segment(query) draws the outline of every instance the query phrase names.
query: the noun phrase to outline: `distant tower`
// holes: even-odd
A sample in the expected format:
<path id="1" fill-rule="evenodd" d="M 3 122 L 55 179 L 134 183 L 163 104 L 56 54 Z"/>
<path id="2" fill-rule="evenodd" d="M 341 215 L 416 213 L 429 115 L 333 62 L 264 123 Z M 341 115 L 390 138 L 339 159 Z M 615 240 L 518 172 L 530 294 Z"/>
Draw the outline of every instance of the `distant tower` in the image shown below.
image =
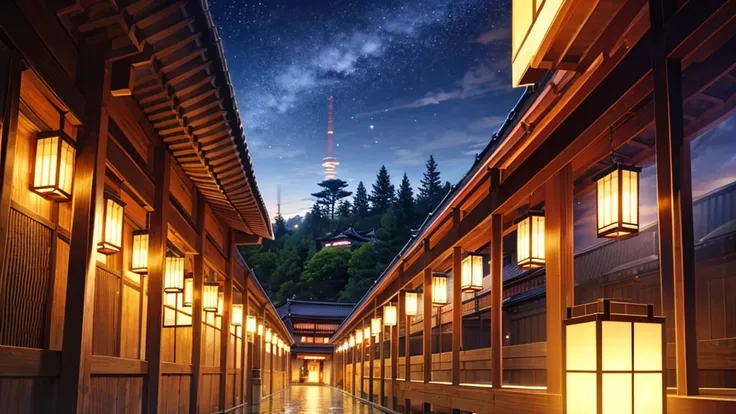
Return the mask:
<path id="1" fill-rule="evenodd" d="M 328 117 L 327 140 L 327 157 L 324 158 L 322 165 L 325 170 L 325 180 L 328 180 L 337 178 L 336 172 L 336 168 L 339 164 L 338 159 L 332 156 L 333 138 L 334 131 L 333 128 L 333 97 L 330 95 L 328 103 Z"/>
<path id="2" fill-rule="evenodd" d="M 281 187 L 279 183 L 277 186 L 277 217 L 280 216 L 281 216 Z"/>

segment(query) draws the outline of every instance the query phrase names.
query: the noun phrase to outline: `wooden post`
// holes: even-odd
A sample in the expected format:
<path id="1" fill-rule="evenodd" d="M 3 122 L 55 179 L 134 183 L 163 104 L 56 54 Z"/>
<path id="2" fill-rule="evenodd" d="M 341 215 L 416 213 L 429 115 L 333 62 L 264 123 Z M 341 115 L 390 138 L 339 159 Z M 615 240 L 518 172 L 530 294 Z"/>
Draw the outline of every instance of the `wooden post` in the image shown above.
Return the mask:
<path id="1" fill-rule="evenodd" d="M 684 136 L 681 60 L 674 58 L 668 58 L 665 31 L 665 24 L 675 11 L 675 5 L 668 1 L 660 0 L 649 0 L 651 30 L 654 36 L 652 58 L 656 138 L 655 143 L 661 289 L 662 307 L 666 319 L 667 339 L 671 340 L 672 326 L 674 329 L 677 395 L 696 395 L 698 391 L 696 293 L 690 146 Z"/>
<path id="2" fill-rule="evenodd" d="M 385 322 L 382 315 L 383 309 L 379 313 L 381 316 L 380 332 L 378 337 L 379 355 L 379 362 L 380 360 L 379 371 L 380 378 L 379 387 L 379 404 L 383 406 L 388 404 L 384 403 L 385 397 L 385 353 L 384 346 Z"/>
<path id="3" fill-rule="evenodd" d="M 429 266 L 429 261 L 430 243 L 429 239 L 424 239 L 424 257 L 425 265 L 423 277 L 424 288 L 423 301 L 423 382 L 428 384 L 431 380 L 432 362 L 432 343 L 431 345 L 432 333 L 432 270 Z"/>
<path id="4" fill-rule="evenodd" d="M 352 390 L 352 394 L 357 397 L 356 376 L 357 369 L 356 360 L 357 344 L 354 345 L 354 346 L 350 348 L 352 351 L 352 357 L 351 361 L 352 365 L 352 370 L 351 374 L 352 382 L 351 386 Z"/>
<path id="5" fill-rule="evenodd" d="M 2 180 L 0 187 L 0 272 L 7 262 L 5 258 L 8 235 L 8 229 L 10 217 L 11 199 L 14 169 L 18 116 L 20 97 L 20 89 L 22 70 L 22 59 L 18 51 L 12 49 L 8 52 L 9 56 L 7 78 L 0 78 L 0 82 L 7 82 L 5 90 L 5 96 L 0 96 L 0 99 L 4 99 L 0 114 L 0 172 Z"/>
<path id="6" fill-rule="evenodd" d="M 460 352 L 462 337 L 462 306 L 461 273 L 462 251 L 461 246 L 454 246 L 452 253 L 452 274 L 453 278 L 452 285 L 452 357 L 451 379 L 452 385 L 459 385 L 460 381 Z M 460 220 L 459 215 L 459 211 L 457 208 L 453 210 L 453 218 L 455 222 L 455 228 L 458 229 Z"/>
<path id="7" fill-rule="evenodd" d="M 242 373 L 243 389 L 242 393 L 244 402 L 248 404 L 252 401 L 251 377 L 252 363 L 252 348 L 248 339 L 250 335 L 245 328 L 243 332 L 243 347 L 242 354 L 243 364 Z M 251 310 L 248 286 L 248 279 L 246 275 L 243 297 L 245 316 L 243 322 L 245 325 L 247 322 L 247 316 L 251 315 Z M 256 331 L 253 335 L 255 339 Z"/>
<path id="8" fill-rule="evenodd" d="M 369 324 L 370 326 L 370 334 L 368 339 L 364 338 L 364 342 L 368 343 L 369 352 L 369 356 L 368 395 L 368 400 L 373 402 L 374 382 L 374 365 L 375 347 L 377 344 L 376 339 L 373 335 L 372 328 L 372 319 Z M 374 299 L 373 319 L 377 317 L 377 301 Z"/>
<path id="9" fill-rule="evenodd" d="M 398 375 L 399 336 L 400 323 L 406 319 L 405 315 L 404 300 L 405 293 L 402 289 L 397 296 L 397 324 L 391 328 L 391 378 L 392 400 L 392 410 L 397 411 L 398 409 L 398 404 L 397 391 L 398 385 L 397 381 Z"/>
<path id="10" fill-rule="evenodd" d="M 359 378 L 360 384 L 360 397 L 363 398 L 365 397 L 365 383 L 364 379 L 365 375 L 364 371 L 365 365 L 365 345 L 368 339 L 363 338 L 360 345 L 360 358 L 359 365 L 360 371 L 359 369 L 360 374 Z M 363 319 L 361 325 L 360 330 L 362 335 L 365 331 L 365 319 Z"/>
<path id="11" fill-rule="evenodd" d="M 229 244 L 227 266 L 227 272 L 224 285 L 223 304 L 224 308 L 221 312 L 221 337 L 220 344 L 221 348 L 220 355 L 220 369 L 221 371 L 219 393 L 219 406 L 221 410 L 227 410 L 234 401 L 226 401 L 227 388 L 229 383 L 228 362 L 230 360 L 233 350 L 230 344 L 232 314 L 233 280 L 233 276 L 235 272 L 236 260 L 234 255 L 236 251 L 235 242 L 235 230 L 229 229 Z"/>
<path id="12" fill-rule="evenodd" d="M 492 387 L 499 390 L 502 386 L 503 368 L 503 337 L 502 314 L 503 282 L 503 216 L 499 214 L 495 214 L 491 216 L 491 261 L 490 265 L 491 277 L 491 340 L 492 362 Z"/>
<path id="13" fill-rule="evenodd" d="M 148 253 L 148 291 L 146 334 L 146 358 L 148 362 L 148 373 L 144 380 L 143 398 L 144 404 L 143 413 L 158 413 L 158 399 L 161 370 L 161 342 L 163 315 L 164 280 L 169 214 L 170 170 L 171 156 L 162 142 L 155 146 L 154 155 L 154 175 L 155 183 L 154 210 L 150 216 L 149 244 Z"/>
<path id="14" fill-rule="evenodd" d="M 269 353 L 269 395 L 274 393 L 274 378 L 275 374 L 274 365 L 274 351 L 273 346 L 269 343 L 264 343 L 264 347 L 268 347 Z M 272 338 L 276 333 L 275 329 L 272 329 Z M 265 319 L 265 304 L 264 306 L 264 321 Z"/>
<path id="15" fill-rule="evenodd" d="M 193 292 L 192 315 L 192 375 L 190 387 L 190 406 L 189 410 L 190 414 L 199 414 L 199 389 L 201 381 L 202 328 L 203 314 L 203 293 L 205 266 L 204 263 L 204 247 L 206 240 L 205 224 L 206 208 L 206 202 L 204 196 L 197 191 L 197 209 L 196 230 L 198 233 L 198 237 L 195 243 L 195 247 L 199 253 L 194 258 Z"/>
<path id="16" fill-rule="evenodd" d="M 547 181 L 545 185 L 546 204 L 545 215 L 546 294 L 547 326 L 547 392 L 553 394 L 558 394 L 562 392 L 563 367 L 562 330 L 562 323 L 567 307 L 574 305 L 574 255 L 573 222 L 573 177 L 571 164 L 567 164 Z"/>
<path id="17" fill-rule="evenodd" d="M 262 374 L 263 336 L 256 331 L 254 335 L 254 340 L 252 346 L 253 354 L 251 360 L 252 370 L 249 374 L 251 377 L 251 386 L 248 403 L 250 407 L 249 412 L 259 412 L 262 395 Z M 262 323 L 264 334 L 265 332 L 265 305 L 260 316 L 257 316 L 257 326 Z"/>
<path id="18" fill-rule="evenodd" d="M 89 411 L 89 399 L 94 301 L 97 251 L 97 244 L 101 234 L 104 208 L 103 199 L 108 128 L 108 112 L 110 72 L 110 63 L 104 58 L 106 51 L 83 46 L 79 49 L 77 82 L 86 99 L 84 125 L 79 134 L 73 191 L 73 211 L 63 336 L 57 410 L 66 413 L 85 413 Z"/>

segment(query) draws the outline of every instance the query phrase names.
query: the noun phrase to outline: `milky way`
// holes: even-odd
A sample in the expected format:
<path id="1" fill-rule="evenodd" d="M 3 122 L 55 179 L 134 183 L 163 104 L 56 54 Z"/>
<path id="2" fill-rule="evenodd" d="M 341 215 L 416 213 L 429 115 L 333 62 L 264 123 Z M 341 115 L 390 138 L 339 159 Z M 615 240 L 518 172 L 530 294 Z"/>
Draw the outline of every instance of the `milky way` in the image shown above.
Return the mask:
<path id="1" fill-rule="evenodd" d="M 348 181 L 354 190 L 357 181 L 372 182 L 379 167 L 384 163 L 396 182 L 405 171 L 416 187 L 425 161 L 431 153 L 438 159 L 444 178 L 453 182 L 459 179 L 521 93 L 509 87 L 510 2 L 485 0 L 329 1 L 239 2 L 231 0 L 209 0 L 210 6 L 223 42 L 259 184 L 271 211 L 275 208 L 275 186 L 282 184 L 285 216 L 301 213 L 312 204 L 308 199 L 322 173 L 320 162 L 326 151 L 327 97 L 335 96 L 335 154 L 339 159 L 338 176 Z"/>

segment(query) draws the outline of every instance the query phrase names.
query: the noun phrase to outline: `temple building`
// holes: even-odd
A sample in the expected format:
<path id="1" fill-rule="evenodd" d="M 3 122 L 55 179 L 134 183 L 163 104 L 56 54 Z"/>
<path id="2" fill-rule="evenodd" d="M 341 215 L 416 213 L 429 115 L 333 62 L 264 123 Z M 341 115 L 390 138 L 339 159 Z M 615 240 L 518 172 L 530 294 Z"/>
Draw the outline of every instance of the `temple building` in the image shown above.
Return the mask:
<path id="1" fill-rule="evenodd" d="M 322 238 L 317 240 L 321 244 L 322 248 L 345 248 L 358 247 L 363 244 L 369 242 L 376 242 L 376 235 L 374 230 L 365 231 L 361 232 L 356 230 L 352 227 L 348 227 L 346 230 L 334 232 Z"/>
<path id="2" fill-rule="evenodd" d="M 277 308 L 278 313 L 289 330 L 295 341 L 291 349 L 291 378 L 294 383 L 321 384 L 332 384 L 332 356 L 334 351 L 333 347 L 329 342 L 330 337 L 334 334 L 338 327 L 354 307 L 355 303 L 312 301 L 289 299 L 285 303 Z"/>

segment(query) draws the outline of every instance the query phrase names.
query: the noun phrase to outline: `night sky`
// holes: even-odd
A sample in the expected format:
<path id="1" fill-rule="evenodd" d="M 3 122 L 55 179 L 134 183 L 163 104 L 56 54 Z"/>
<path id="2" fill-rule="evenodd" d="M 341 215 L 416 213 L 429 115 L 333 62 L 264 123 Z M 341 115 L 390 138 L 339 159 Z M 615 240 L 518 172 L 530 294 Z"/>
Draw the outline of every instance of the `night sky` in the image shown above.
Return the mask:
<path id="1" fill-rule="evenodd" d="M 334 95 L 334 156 L 339 159 L 338 177 L 347 181 L 352 192 L 362 179 L 369 190 L 382 163 L 386 165 L 396 186 L 406 171 L 416 191 L 429 154 L 436 156 L 443 179 L 456 183 L 472 164 L 473 156 L 482 149 L 523 91 L 510 88 L 510 1 L 468 0 L 333 0 L 240 2 L 231 0 L 209 0 L 210 8 L 221 35 L 259 185 L 272 216 L 276 214 L 276 185 L 282 186 L 282 214 L 287 217 L 304 213 L 313 205 L 309 194 L 319 189 L 315 184 L 323 179 L 322 158 L 326 156 L 327 100 Z"/>

